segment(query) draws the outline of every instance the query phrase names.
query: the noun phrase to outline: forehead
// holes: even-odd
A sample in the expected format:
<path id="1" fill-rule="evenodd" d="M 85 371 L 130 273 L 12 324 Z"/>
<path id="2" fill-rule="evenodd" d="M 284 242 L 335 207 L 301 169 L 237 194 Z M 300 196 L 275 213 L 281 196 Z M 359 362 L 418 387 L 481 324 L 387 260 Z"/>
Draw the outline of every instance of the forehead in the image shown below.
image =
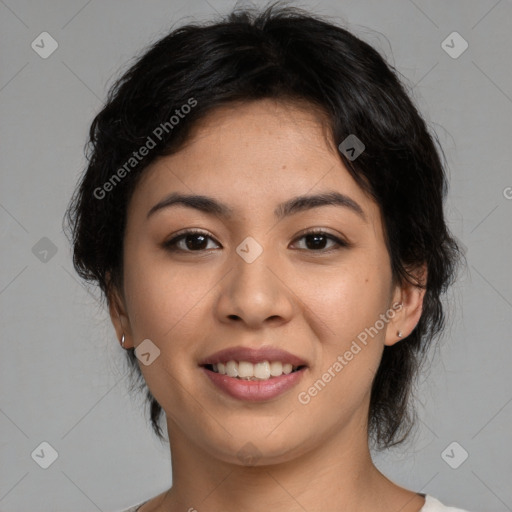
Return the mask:
<path id="1" fill-rule="evenodd" d="M 172 191 L 213 196 L 228 204 L 235 210 L 245 214 L 260 213 L 265 210 L 274 211 L 275 205 L 295 196 L 332 191 L 337 191 L 352 198 L 360 204 L 369 218 L 377 219 L 379 215 L 377 206 L 356 183 L 345 167 L 330 136 L 327 120 L 323 113 L 306 105 L 279 102 L 275 100 L 259 100 L 221 107 L 210 113 L 193 127 L 186 144 L 175 154 L 159 158 L 146 169 L 137 186 L 133 199 L 133 208 L 147 210 Z"/>

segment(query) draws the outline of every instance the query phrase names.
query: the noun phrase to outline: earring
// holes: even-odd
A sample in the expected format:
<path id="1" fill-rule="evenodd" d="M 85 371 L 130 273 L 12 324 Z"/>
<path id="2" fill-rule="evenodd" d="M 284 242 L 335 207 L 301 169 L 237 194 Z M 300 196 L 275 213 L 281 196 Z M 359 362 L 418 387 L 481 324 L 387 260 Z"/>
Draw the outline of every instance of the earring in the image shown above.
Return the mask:
<path id="1" fill-rule="evenodd" d="M 125 348 L 124 345 L 125 341 L 125 337 L 124 333 L 123 333 L 121 341 L 121 345 L 123 349 Z"/>
<path id="2" fill-rule="evenodd" d="M 397 331 L 397 336 L 400 338 L 402 338 L 402 332 L 401 331 Z"/>

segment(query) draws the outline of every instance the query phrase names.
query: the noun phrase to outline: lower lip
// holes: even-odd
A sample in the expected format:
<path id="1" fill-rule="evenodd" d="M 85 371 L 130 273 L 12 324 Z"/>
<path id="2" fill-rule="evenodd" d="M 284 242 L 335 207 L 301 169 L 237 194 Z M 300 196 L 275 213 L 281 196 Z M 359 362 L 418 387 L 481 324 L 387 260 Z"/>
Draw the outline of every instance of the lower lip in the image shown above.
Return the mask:
<path id="1" fill-rule="evenodd" d="M 203 367 L 200 367 L 214 385 L 229 395 L 234 398 L 242 400 L 255 402 L 268 400 L 276 397 L 295 386 L 301 379 L 306 368 L 297 371 L 289 374 L 271 378 L 267 380 L 257 381 L 243 380 L 216 373 Z"/>

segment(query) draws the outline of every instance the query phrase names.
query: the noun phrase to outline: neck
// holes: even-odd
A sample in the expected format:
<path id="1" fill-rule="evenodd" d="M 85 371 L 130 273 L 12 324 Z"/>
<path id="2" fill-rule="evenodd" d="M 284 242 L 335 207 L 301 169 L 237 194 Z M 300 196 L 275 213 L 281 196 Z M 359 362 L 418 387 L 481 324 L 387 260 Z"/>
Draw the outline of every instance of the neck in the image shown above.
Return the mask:
<path id="1" fill-rule="evenodd" d="M 328 437 L 320 440 L 318 446 L 295 457 L 282 458 L 283 462 L 262 464 L 264 453 L 254 466 L 244 465 L 240 462 L 228 462 L 212 455 L 191 439 L 173 421 L 167 420 L 171 450 L 173 486 L 166 494 L 159 511 L 172 512 L 179 510 L 213 510 L 258 512 L 269 508 L 276 512 L 318 512 L 326 510 L 349 510 L 356 512 L 367 510 L 380 511 L 399 509 L 403 512 L 417 512 L 424 503 L 423 498 L 396 485 L 379 472 L 373 463 L 369 450 L 366 431 L 359 420 L 359 428 L 344 428 Z"/>

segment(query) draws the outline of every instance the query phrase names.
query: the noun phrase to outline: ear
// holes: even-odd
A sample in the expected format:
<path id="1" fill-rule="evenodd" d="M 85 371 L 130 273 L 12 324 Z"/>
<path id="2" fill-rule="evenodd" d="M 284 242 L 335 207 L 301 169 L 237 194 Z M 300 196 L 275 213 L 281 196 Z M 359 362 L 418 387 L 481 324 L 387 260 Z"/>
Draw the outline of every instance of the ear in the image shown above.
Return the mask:
<path id="1" fill-rule="evenodd" d="M 108 293 L 108 299 L 107 297 L 110 317 L 118 339 L 120 342 L 124 333 L 125 341 L 124 347 L 129 348 L 133 347 L 133 340 L 131 326 L 127 312 L 125 302 L 121 292 L 119 291 L 117 286 L 113 282 L 110 273 L 107 273 Z"/>
<path id="2" fill-rule="evenodd" d="M 410 283 L 405 283 L 401 285 L 396 285 L 391 302 L 391 308 L 396 312 L 390 320 L 387 327 L 385 339 L 385 345 L 391 346 L 398 342 L 407 338 L 414 329 L 419 321 L 423 310 L 423 302 L 427 280 L 427 266 L 426 263 L 412 270 L 408 269 L 420 287 Z M 402 336 L 397 335 L 400 332 Z M 397 305 L 401 303 L 401 307 Z"/>

